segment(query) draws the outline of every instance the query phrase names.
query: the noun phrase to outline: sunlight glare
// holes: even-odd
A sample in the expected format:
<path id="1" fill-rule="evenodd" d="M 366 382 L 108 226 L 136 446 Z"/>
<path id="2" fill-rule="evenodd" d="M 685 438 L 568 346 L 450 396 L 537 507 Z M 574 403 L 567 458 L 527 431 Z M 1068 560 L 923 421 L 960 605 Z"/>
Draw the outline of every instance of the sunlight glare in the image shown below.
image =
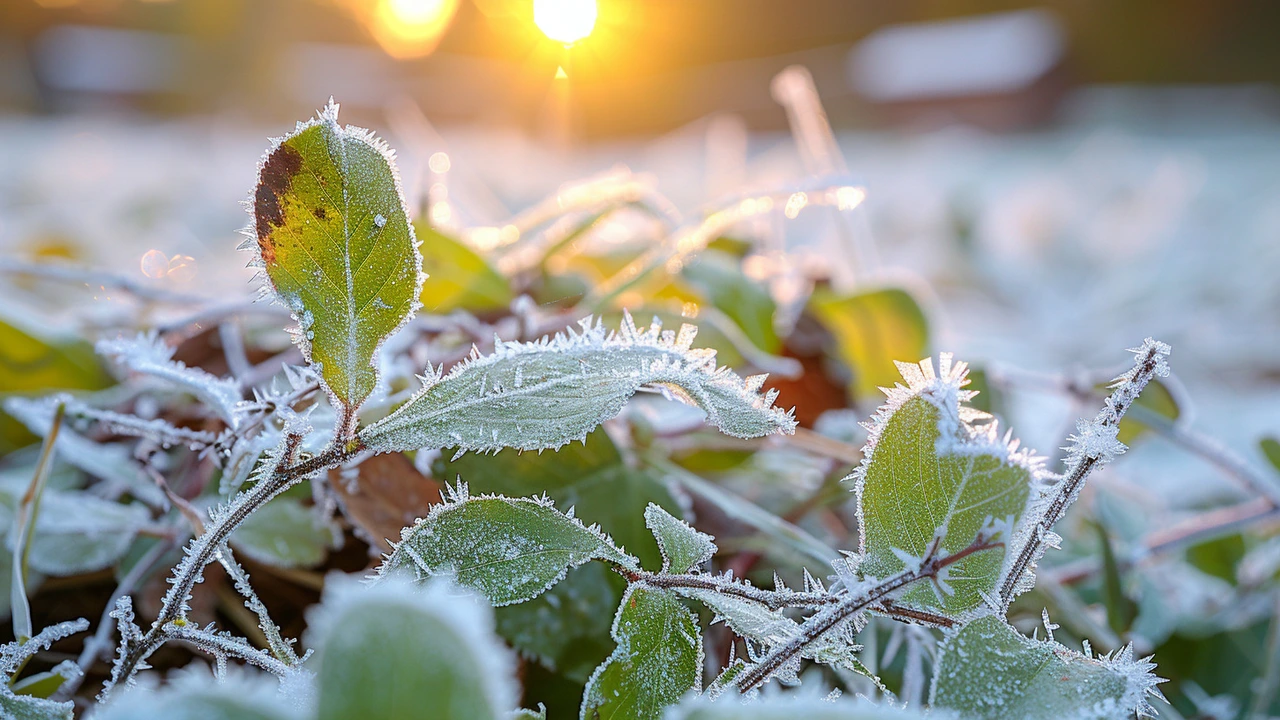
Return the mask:
<path id="1" fill-rule="evenodd" d="M 425 56 L 433 52 L 456 13 L 459 4 L 458 0 L 378 0 L 369 23 L 371 31 L 378 43 L 388 54 L 401 59 Z"/>
<path id="2" fill-rule="evenodd" d="M 596 0 L 533 0 L 534 23 L 551 39 L 569 45 L 587 37 L 593 31 L 597 18 L 598 10 Z"/>

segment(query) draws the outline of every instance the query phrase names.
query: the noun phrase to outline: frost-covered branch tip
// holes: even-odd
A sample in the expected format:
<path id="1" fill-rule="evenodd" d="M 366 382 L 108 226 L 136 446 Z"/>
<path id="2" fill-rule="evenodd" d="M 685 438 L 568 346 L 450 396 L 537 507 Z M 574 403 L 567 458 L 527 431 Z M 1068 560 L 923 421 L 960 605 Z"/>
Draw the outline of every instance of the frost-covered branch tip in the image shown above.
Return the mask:
<path id="1" fill-rule="evenodd" d="M 1133 367 L 1113 381 L 1111 395 L 1105 399 L 1103 407 L 1092 421 L 1078 420 L 1076 434 L 1069 437 L 1064 475 L 1060 481 L 1038 500 L 1034 525 L 1029 527 L 1012 565 L 1002 581 L 998 600 L 1005 610 L 1016 596 L 1034 585 L 1033 569 L 1047 547 L 1056 547 L 1060 539 L 1052 530 L 1078 496 L 1090 473 L 1125 451 L 1127 447 L 1117 439 L 1121 419 L 1153 377 L 1168 377 L 1170 371 L 1166 360 L 1172 349 L 1166 344 L 1148 337 L 1141 346 L 1130 350 L 1136 355 Z"/>

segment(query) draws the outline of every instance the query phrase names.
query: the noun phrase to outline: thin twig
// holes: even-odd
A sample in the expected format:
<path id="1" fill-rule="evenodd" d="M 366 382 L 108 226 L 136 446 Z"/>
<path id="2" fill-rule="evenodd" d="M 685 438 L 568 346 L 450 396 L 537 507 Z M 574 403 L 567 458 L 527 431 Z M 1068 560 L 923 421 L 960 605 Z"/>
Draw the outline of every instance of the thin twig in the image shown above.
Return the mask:
<path id="1" fill-rule="evenodd" d="M 936 537 L 918 567 L 905 570 L 867 589 L 843 593 L 839 603 L 821 609 L 802 624 L 800 633 L 787 642 L 776 646 L 737 677 L 735 685 L 744 694 L 758 687 L 794 658 L 806 647 L 854 615 L 882 602 L 901 589 L 921 580 L 937 578 L 943 569 L 974 553 L 1002 546 L 1004 542 L 995 542 L 981 533 L 969 546 L 951 555 L 943 555 L 940 549 L 941 537 Z"/>
<path id="2" fill-rule="evenodd" d="M 130 278 L 106 272 L 68 265 L 45 263 L 33 263 L 10 259 L 2 259 L 0 263 L 0 272 L 12 274 L 27 275 L 49 279 L 84 284 L 88 286 L 110 287 L 121 290 L 145 300 L 183 304 L 210 303 L 214 298 L 158 288 L 137 282 Z"/>

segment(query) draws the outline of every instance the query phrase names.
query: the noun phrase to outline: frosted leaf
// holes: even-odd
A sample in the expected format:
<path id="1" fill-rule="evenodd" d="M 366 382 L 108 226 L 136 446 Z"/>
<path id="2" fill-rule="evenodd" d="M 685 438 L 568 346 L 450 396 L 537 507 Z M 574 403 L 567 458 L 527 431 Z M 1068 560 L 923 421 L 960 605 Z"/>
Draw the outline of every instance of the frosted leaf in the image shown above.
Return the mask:
<path id="1" fill-rule="evenodd" d="M 696 619 L 672 592 L 640 584 L 632 584 L 623 598 L 614 620 L 611 633 L 617 645 L 610 657 L 598 667 L 585 688 L 580 714 L 582 718 L 614 718 L 618 720 L 656 720 L 662 717 L 664 710 L 691 690 L 700 692 L 703 657 L 702 639 Z"/>
<path id="2" fill-rule="evenodd" d="M 728 368 L 716 368 L 714 351 L 681 349 L 673 337 L 665 337 L 659 323 L 640 331 L 627 314 L 619 332 L 606 332 L 601 323 L 583 319 L 580 330 L 530 343 L 499 342 L 493 355 L 478 356 L 454 366 L 448 374 L 428 372 L 423 389 L 396 412 L 362 431 L 359 438 L 370 448 L 383 452 L 449 447 L 484 452 L 509 447 L 524 450 L 554 449 L 583 438 L 597 425 L 618 414 L 628 398 L 644 386 L 658 386 L 683 401 L 700 407 L 723 432 L 739 437 L 757 437 L 777 432 L 792 433 L 796 423 L 791 415 L 773 406 L 776 391 L 761 395 Z"/>
<path id="3" fill-rule="evenodd" d="M 141 334 L 132 339 L 122 338 L 98 341 L 96 348 L 98 353 L 111 359 L 129 371 L 158 378 L 197 397 L 233 428 L 238 425 L 237 406 L 242 400 L 242 392 L 239 382 L 230 378 L 220 378 L 198 368 L 193 368 L 172 359 L 174 349 L 163 343 L 153 331 L 149 334 Z"/>
<path id="4" fill-rule="evenodd" d="M 271 676 L 236 667 L 230 668 L 221 679 L 217 679 L 198 662 L 171 674 L 163 687 L 154 682 L 143 683 L 116 694 L 106 704 L 95 709 L 88 717 L 92 720 L 136 720 L 140 718 L 163 718 L 167 720 L 302 720 L 308 716 L 280 691 L 279 685 Z"/>
<path id="5" fill-rule="evenodd" d="M 74 720 L 74 705 L 72 701 L 59 702 L 24 694 L 17 694 L 5 684 L 0 689 L 0 718 L 7 720 Z"/>
<path id="6" fill-rule="evenodd" d="M 132 415 L 90 407 L 67 396 L 59 396 L 59 400 L 66 403 L 66 412 L 68 416 L 83 418 L 96 422 L 104 430 L 114 434 L 145 438 L 166 448 L 177 445 L 186 446 L 195 450 L 200 450 L 210 446 L 218 440 L 218 435 L 212 432 L 177 427 L 160 418 L 146 419 Z"/>
<path id="7" fill-rule="evenodd" d="M 292 332 L 296 343 L 316 369 L 335 403 L 352 411 L 370 395 L 377 381 L 376 354 L 381 343 L 411 318 L 420 305 L 418 295 L 423 279 L 420 256 L 391 149 L 367 130 L 337 124 L 338 106 L 332 102 L 312 120 L 298 124 L 293 134 L 275 139 L 261 164 L 251 203 L 252 223 L 242 248 L 251 250 L 280 302 L 290 309 L 300 326 Z"/>
<path id="8" fill-rule="evenodd" d="M 399 570 L 417 574 L 419 578 L 449 574 L 460 584 L 480 592 L 496 606 L 519 603 L 537 596 L 562 579 L 568 570 L 597 557 L 633 569 L 637 561 L 614 546 L 609 537 L 554 509 L 547 500 L 494 496 L 464 497 L 434 506 L 428 516 L 403 532 L 401 541 L 379 569 L 382 578 Z"/>
<path id="9" fill-rule="evenodd" d="M 149 522 L 149 512 L 140 505 L 125 505 L 105 500 L 87 493 L 46 490 L 41 500 L 41 510 L 37 518 L 28 558 L 30 567 L 43 574 L 62 577 L 96 571 L 113 565 L 127 552 L 139 529 Z M 7 505 L 17 500 L 0 495 L 0 501 Z"/>
<path id="10" fill-rule="evenodd" d="M 937 374 L 931 360 L 899 366 L 909 385 L 887 390 L 888 400 L 868 425 L 869 435 L 862 462 L 850 477 L 855 483 L 862 531 L 860 574 L 883 579 L 919 563 L 937 536 L 941 536 L 941 551 L 955 553 L 967 548 L 981 530 L 1009 545 L 1019 524 L 1028 521 L 1030 505 L 1046 476 L 1042 460 L 1023 448 L 1008 434 L 1000 435 L 995 422 L 975 423 L 988 417 L 965 404 L 975 393 L 962 389 L 968 384 L 967 366 L 942 353 Z M 971 554 L 948 567 L 940 582 L 919 583 L 904 591 L 896 602 L 956 617 L 989 610 L 982 596 L 995 594 L 1011 560 L 1006 547 L 1001 546 Z"/>
<path id="11" fill-rule="evenodd" d="M 311 568 L 323 563 L 330 549 L 341 549 L 343 539 L 341 527 L 333 519 L 326 516 L 321 506 L 305 505 L 295 497 L 278 497 L 253 512 L 230 537 L 230 542 L 239 554 L 266 565 L 284 568 Z"/>
<path id="12" fill-rule="evenodd" d="M 96 443 L 78 434 L 64 423 L 59 432 L 55 447 L 59 459 L 93 476 L 127 489 L 132 495 L 152 505 L 162 505 L 166 501 L 163 493 L 150 478 L 125 445 L 113 443 Z M 4 401 L 4 410 L 21 422 L 34 434 L 44 437 L 50 432 L 53 418 L 60 396 L 48 398 L 32 399 L 11 396 Z"/>
<path id="13" fill-rule="evenodd" d="M 713 556 L 717 550 L 712 536 L 699 532 L 681 520 L 677 519 L 660 506 L 650 503 L 645 510 L 644 515 L 646 525 L 653 534 L 663 555 L 663 572 L 682 573 L 688 572 L 699 567 Z"/>
<path id="14" fill-rule="evenodd" d="M 510 653 L 493 634 L 492 614 L 482 600 L 443 581 L 433 581 L 422 588 L 402 577 L 386 578 L 371 586 L 350 577 L 331 575 L 327 580 L 321 605 L 308 613 L 307 644 L 318 649 L 315 664 L 319 692 L 317 720 L 427 716 L 440 720 L 502 720 L 517 707 L 517 690 L 513 682 L 514 663 Z"/>
<path id="15" fill-rule="evenodd" d="M 927 717 L 921 710 L 897 708 L 886 703 L 878 705 L 863 697 L 847 699 L 843 697 L 831 699 L 792 692 L 788 693 L 744 698 L 734 694 L 726 694 L 721 697 L 700 696 L 688 698 L 667 712 L 664 720 L 923 720 Z M 931 720 L 952 720 L 956 717 L 949 712 L 933 710 L 927 716 Z"/>
<path id="16" fill-rule="evenodd" d="M 1137 715 L 1151 718 L 1155 713 L 1147 698 L 1160 696 L 1156 686 L 1165 681 L 1151 674 L 1155 666 L 1148 658 L 1134 659 L 1131 646 L 1093 660 L 1054 642 L 1027 639 L 997 616 L 988 616 L 972 622 L 949 637 L 941 644 L 931 695 L 932 706 L 955 710 L 965 716 L 985 720 L 1106 720 Z"/>
<path id="17" fill-rule="evenodd" d="M 51 696 L 68 681 L 79 678 L 84 674 L 77 664 L 70 660 L 64 660 L 47 671 L 31 674 L 13 683 L 11 688 L 16 694 L 47 698 Z"/>

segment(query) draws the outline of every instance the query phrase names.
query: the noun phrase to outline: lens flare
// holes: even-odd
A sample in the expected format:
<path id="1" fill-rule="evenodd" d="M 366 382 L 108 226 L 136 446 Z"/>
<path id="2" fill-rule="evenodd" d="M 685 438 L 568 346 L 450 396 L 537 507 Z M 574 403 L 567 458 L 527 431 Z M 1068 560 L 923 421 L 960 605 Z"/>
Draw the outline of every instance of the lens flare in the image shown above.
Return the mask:
<path id="1" fill-rule="evenodd" d="M 382 48 L 392 56 L 400 59 L 426 56 L 434 51 L 451 22 L 458 8 L 459 0 L 378 0 L 366 21 L 372 34 Z"/>
<path id="2" fill-rule="evenodd" d="M 598 11 L 596 0 L 534 0 L 533 6 L 534 22 L 545 35 L 553 40 L 570 45 L 587 37 L 593 30 L 597 19 Z"/>

